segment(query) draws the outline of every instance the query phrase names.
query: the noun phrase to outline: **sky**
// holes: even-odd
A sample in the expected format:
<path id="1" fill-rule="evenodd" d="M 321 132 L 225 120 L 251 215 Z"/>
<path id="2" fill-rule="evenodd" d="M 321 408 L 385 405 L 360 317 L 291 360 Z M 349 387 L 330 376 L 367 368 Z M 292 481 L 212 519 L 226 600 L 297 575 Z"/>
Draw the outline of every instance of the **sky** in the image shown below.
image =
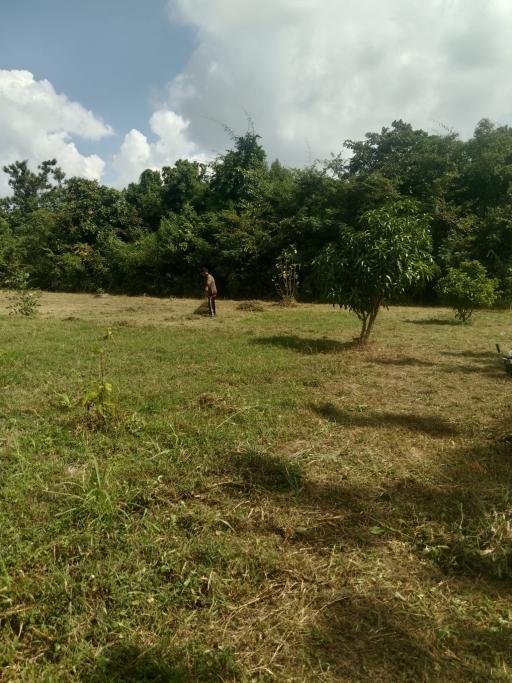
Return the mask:
<path id="1" fill-rule="evenodd" d="M 0 0 L 0 167 L 17 159 L 28 159 L 33 166 L 54 156 L 68 175 L 79 175 L 119 187 L 137 179 L 143 169 L 172 165 L 179 157 L 206 161 L 223 152 L 230 144 L 224 125 L 241 134 L 253 124 L 271 160 L 278 157 L 285 165 L 302 166 L 342 151 L 344 139 L 361 139 L 367 131 L 377 131 L 399 117 L 430 132 L 455 131 L 468 138 L 481 118 L 487 117 L 500 124 L 512 124 L 512 1 L 503 0 Z M 7 193 L 6 176 L 0 173 L 0 194 Z"/>

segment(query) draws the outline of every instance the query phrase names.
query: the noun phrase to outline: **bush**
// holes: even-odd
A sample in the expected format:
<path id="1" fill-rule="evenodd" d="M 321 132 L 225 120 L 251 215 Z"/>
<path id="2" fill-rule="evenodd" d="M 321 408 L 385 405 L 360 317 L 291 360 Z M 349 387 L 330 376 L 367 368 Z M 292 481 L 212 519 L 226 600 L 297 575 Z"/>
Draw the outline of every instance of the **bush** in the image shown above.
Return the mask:
<path id="1" fill-rule="evenodd" d="M 29 285 L 29 276 L 26 271 L 16 270 L 10 277 L 5 280 L 5 285 L 12 290 L 12 294 L 8 297 L 10 303 L 8 307 L 11 315 L 22 315 L 28 317 L 32 317 L 37 314 L 40 306 L 40 292 L 36 290 L 31 289 Z"/>
<path id="2" fill-rule="evenodd" d="M 296 301 L 299 283 L 299 266 L 297 254 L 297 250 L 293 245 L 283 251 L 276 262 L 275 270 L 276 272 L 273 280 L 283 305 L 291 305 Z"/>
<path id="3" fill-rule="evenodd" d="M 498 298 L 498 281 L 487 277 L 487 272 L 484 266 L 477 260 L 462 262 L 458 268 L 450 268 L 445 276 L 440 279 L 436 286 L 437 293 L 441 296 L 442 300 L 454 309 L 456 318 L 464 323 L 470 319 L 475 309 L 492 306 Z"/>

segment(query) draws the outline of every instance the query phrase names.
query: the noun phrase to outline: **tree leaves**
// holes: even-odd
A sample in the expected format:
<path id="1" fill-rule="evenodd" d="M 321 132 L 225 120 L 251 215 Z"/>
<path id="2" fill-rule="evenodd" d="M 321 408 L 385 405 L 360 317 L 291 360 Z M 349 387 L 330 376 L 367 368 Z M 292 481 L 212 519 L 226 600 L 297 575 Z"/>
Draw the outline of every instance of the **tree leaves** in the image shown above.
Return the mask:
<path id="1" fill-rule="evenodd" d="M 340 228 L 338 241 L 329 245 L 317 261 L 319 273 L 329 300 L 338 305 L 354 312 L 363 323 L 360 341 L 364 343 L 368 339 L 380 306 L 394 296 L 404 293 L 407 289 L 431 276 L 433 268 L 428 219 L 419 213 L 416 205 L 409 201 L 395 203 L 367 212 L 362 218 L 359 230 L 345 225 Z"/>

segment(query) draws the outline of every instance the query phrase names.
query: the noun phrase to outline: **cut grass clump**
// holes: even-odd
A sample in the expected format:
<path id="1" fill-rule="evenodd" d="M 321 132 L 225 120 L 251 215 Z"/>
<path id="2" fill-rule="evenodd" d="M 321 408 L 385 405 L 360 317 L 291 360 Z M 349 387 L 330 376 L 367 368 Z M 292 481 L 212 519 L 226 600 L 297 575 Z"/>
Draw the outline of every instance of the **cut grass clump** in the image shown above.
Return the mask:
<path id="1" fill-rule="evenodd" d="M 210 316 L 209 306 L 207 301 L 203 301 L 198 305 L 193 312 L 195 315 L 202 316 Z"/>
<path id="2" fill-rule="evenodd" d="M 208 408 L 217 410 L 222 411 L 228 410 L 227 402 L 225 397 L 219 396 L 211 392 L 204 392 L 199 396 L 197 400 L 197 404 L 202 408 Z"/>
<path id="3" fill-rule="evenodd" d="M 479 517 L 465 522 L 462 517 L 460 523 L 436 530 L 431 530 L 430 538 L 426 539 L 423 546 L 423 554 L 434 561 L 445 571 L 460 574 L 471 574 L 503 580 L 512 580 L 512 510 L 510 506 L 503 510 L 494 509 Z"/>
<path id="4" fill-rule="evenodd" d="M 264 312 L 265 310 L 264 306 L 260 303 L 256 301 L 245 301 L 237 304 L 237 310 L 248 312 Z"/>

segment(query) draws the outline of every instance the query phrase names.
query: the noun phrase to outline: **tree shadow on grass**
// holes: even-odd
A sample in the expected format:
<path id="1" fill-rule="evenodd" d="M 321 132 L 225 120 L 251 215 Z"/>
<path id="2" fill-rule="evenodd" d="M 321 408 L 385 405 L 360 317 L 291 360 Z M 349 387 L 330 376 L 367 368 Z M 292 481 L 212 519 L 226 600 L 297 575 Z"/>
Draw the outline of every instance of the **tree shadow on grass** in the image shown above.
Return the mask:
<path id="1" fill-rule="evenodd" d="M 388 487 L 382 498 L 403 514 L 405 518 L 416 521 L 415 548 L 423 557 L 431 560 L 447 574 L 477 576 L 500 583 L 512 579 L 512 540 L 509 533 L 512 516 L 510 492 L 512 488 L 512 449 L 503 435 L 494 441 L 455 453 L 443 468 L 443 480 L 438 483 L 429 483 L 411 478 L 404 479 Z"/>
<path id="2" fill-rule="evenodd" d="M 430 561 L 446 574 L 484 577 L 488 581 L 500 581 L 504 578 L 512 578 L 512 544 L 507 534 L 510 512 L 508 491 L 512 489 L 512 449 L 504 438 L 499 443 L 454 453 L 444 465 L 442 480 L 434 483 L 413 477 L 404 477 L 385 485 L 356 485 L 348 481 L 340 484 L 307 479 L 298 464 L 268 453 L 251 451 L 239 454 L 224 462 L 223 473 L 233 477 L 228 483 L 256 505 L 271 505 L 265 523 L 254 528 L 255 533 L 276 532 L 291 543 L 309 547 L 318 552 L 330 552 L 333 546 L 350 548 L 381 545 L 395 537 L 402 542 L 406 539 L 412 543 L 411 551 L 416 552 L 422 561 Z M 299 517 L 303 511 L 305 524 L 289 529 L 279 529 L 279 521 L 287 516 L 292 507 Z"/>
<path id="3" fill-rule="evenodd" d="M 281 457 L 254 450 L 248 450 L 242 453 L 238 453 L 229 459 L 229 470 L 236 473 L 248 490 L 257 488 L 269 491 L 280 492 L 297 492 L 303 487 L 302 473 L 296 463 Z"/>
<path id="4" fill-rule="evenodd" d="M 401 358 L 372 358 L 371 363 L 382 365 L 403 366 L 408 366 L 415 367 L 413 366 L 426 367 L 435 367 L 436 363 L 412 357 L 405 357 Z"/>
<path id="5" fill-rule="evenodd" d="M 467 350 L 465 351 L 461 351 L 455 352 L 449 351 L 441 352 L 441 355 L 445 356 L 456 357 L 468 358 L 473 359 L 481 359 L 488 360 L 492 359 L 496 360 L 498 357 L 497 352 L 488 350 L 484 351 L 475 351 Z"/>
<path id="6" fill-rule="evenodd" d="M 461 352 L 442 352 L 441 355 L 451 357 L 460 358 L 465 364 L 446 366 L 440 366 L 444 371 L 454 373 L 477 374 L 483 374 L 498 378 L 508 378 L 497 353 L 490 351 L 473 351 L 469 350 Z"/>
<path id="7" fill-rule="evenodd" d="M 500 597 L 502 602 L 511 594 L 507 578 L 512 577 L 512 548 L 508 538 L 499 539 L 490 527 L 508 505 L 505 489 L 512 484 L 512 475 L 509 467 L 512 451 L 503 439 L 498 444 L 455 452 L 443 468 L 442 482 L 434 483 L 408 476 L 383 486 L 340 484 L 306 479 L 294 463 L 292 483 L 289 479 L 290 466 L 285 459 L 263 453 L 249 455 L 250 467 L 240 466 L 243 460 L 233 461 L 236 473 L 246 483 L 245 494 L 266 510 L 265 520 L 253 519 L 255 533 L 278 533 L 287 545 L 331 557 L 334 548 L 349 551 L 356 547 L 371 554 L 380 546 L 388 550 L 395 541 L 417 557 L 418 577 L 425 573 L 425 586 L 437 585 L 443 575 L 450 578 L 453 593 Z M 360 680 L 415 681 L 448 680 L 451 674 L 458 680 L 485 681 L 489 670 L 497 665 L 496 657 L 512 666 L 511 633 L 507 621 L 492 623 L 469 612 L 454 610 L 449 622 L 449 632 L 442 640 L 435 635 L 439 625 L 436 619 L 396 591 L 401 582 L 398 564 L 396 582 L 389 578 L 380 584 L 367 584 L 363 593 L 355 590 L 351 581 L 340 582 L 331 602 L 321 606 L 306 640 L 309 657 L 342 681 L 358 672 Z M 279 529 L 278 524 L 291 508 L 296 509 L 292 519 L 303 520 L 304 528 Z M 405 585 L 412 564 L 403 568 Z M 393 557 L 385 549 L 381 557 L 383 562 Z M 488 554 L 501 541 L 503 548 Z M 358 555 L 363 566 L 365 555 Z M 265 505 L 271 496 L 272 506 Z"/>
<path id="8" fill-rule="evenodd" d="M 378 498 L 379 491 L 347 485 L 328 484 L 309 480 L 305 478 L 298 464 L 286 458 L 263 452 L 249 450 L 230 457 L 222 464 L 222 474 L 231 478 L 225 486 L 232 487 L 254 504 L 267 507 L 267 513 L 261 522 L 253 518 L 254 533 L 273 533 L 301 546 L 308 546 L 319 552 L 334 545 L 365 545 L 379 543 L 380 539 L 371 533 L 372 515 L 376 514 L 374 501 Z M 308 523 L 305 527 L 284 529 L 280 524 L 288 516 L 290 509 L 295 509 L 299 515 L 303 512 L 307 515 Z M 238 523 L 232 519 L 234 527 Z"/>
<path id="9" fill-rule="evenodd" d="M 104 651 L 94 666 L 85 672 L 81 678 L 82 683 L 139 683 L 149 681 L 156 683 L 184 683 L 192 679 L 187 678 L 184 670 L 169 663 L 156 653 L 142 651 L 134 645 L 123 644 L 113 646 Z"/>
<path id="10" fill-rule="evenodd" d="M 318 404 L 310 404 L 311 410 L 324 419 L 341 426 L 361 428 L 385 428 L 400 427 L 438 437 L 454 436 L 459 432 L 451 423 L 437 416 L 425 416 L 409 413 L 376 412 L 361 414 L 342 410 L 331 403 L 325 402 Z"/>
<path id="11" fill-rule="evenodd" d="M 443 637 L 439 637 L 439 622 L 436 617 L 417 609 L 389 585 L 359 596 L 356 592 L 343 589 L 339 598 L 322 610 L 306 641 L 313 659 L 321 657 L 321 664 L 336 676 L 336 680 L 353 680 L 354 672 L 359 674 L 357 680 L 374 680 L 380 683 L 427 683 L 447 680 L 488 682 L 491 669 L 499 670 L 499 659 L 508 667 L 512 662 L 510 643 L 510 630 L 505 623 L 492 627 L 485 619 L 476 624 L 462 612 L 454 614 L 449 628 Z"/>
<path id="12" fill-rule="evenodd" d="M 275 335 L 275 336 L 255 338 L 252 342 L 259 345 L 264 345 L 278 347 L 291 350 L 303 354 L 308 355 L 340 352 L 357 347 L 357 342 L 353 341 L 347 342 L 342 342 L 334 340 L 318 338 L 304 338 L 293 335 Z"/>
<path id="13" fill-rule="evenodd" d="M 207 683 L 216 683 L 239 680 L 237 676 L 237 668 L 233 663 L 229 654 L 221 653 L 218 657 L 211 652 L 203 653 L 193 649 L 191 651 L 177 650 L 166 653 L 156 650 L 145 650 L 134 644 L 121 643 L 106 648 L 92 665 L 86 669 L 79 680 L 83 683 L 193 683 L 199 681 Z"/>
<path id="14" fill-rule="evenodd" d="M 499 358 L 496 352 L 492 351 L 469 351 L 455 352 L 446 351 L 441 353 L 442 356 L 462 359 L 463 363 L 456 365 L 445 364 L 441 362 L 428 361 L 413 357 L 393 358 L 382 358 L 376 357 L 370 359 L 372 364 L 402 367 L 427 367 L 434 368 L 439 372 L 473 374 L 484 374 L 496 377 L 505 377 L 506 373 L 502 369 Z"/>
<path id="15" fill-rule="evenodd" d="M 309 634 L 308 643 L 313 659 L 317 651 L 321 653 L 321 662 L 324 668 L 329 667 L 330 674 L 335 674 L 337 680 L 351 680 L 356 670 L 360 676 L 357 680 L 373 680 L 381 682 L 414 681 L 433 681 L 436 665 L 430 643 L 425 642 L 425 622 L 391 595 L 358 595 L 353 593 L 342 596 L 322 611 L 319 618 Z"/>
<path id="16" fill-rule="evenodd" d="M 419 580 L 425 575 L 425 589 L 450 581 L 450 594 L 461 595 L 461 604 L 478 596 L 485 600 L 497 598 L 504 604 L 510 593 L 509 579 L 512 575 L 512 549 L 504 523 L 504 537 L 500 540 L 493 529 L 508 505 L 507 488 L 512 486 L 511 448 L 502 436 L 497 442 L 452 453 L 443 466 L 441 482 L 433 482 L 412 476 L 374 486 L 311 480 L 304 476 L 298 463 L 265 452 L 240 454 L 231 460 L 231 477 L 239 479 L 245 497 L 266 512 L 265 516 L 253 515 L 245 532 L 255 534 L 278 534 L 287 548 L 306 549 L 329 560 L 335 548 L 348 552 L 357 547 L 363 573 L 367 547 L 370 559 L 377 547 L 382 547 L 381 562 L 392 561 L 391 544 L 398 543 L 403 552 L 417 557 L 403 567 L 404 576 L 400 577 L 400 564 L 395 562 L 396 582 L 390 573 L 382 582 L 361 584 L 365 590 L 357 591 L 349 575 L 338 582 L 335 594 L 318 605 L 317 615 L 305 640 L 306 651 L 314 665 L 339 680 L 351 680 L 355 672 L 361 677 L 356 680 L 376 680 L 384 682 L 462 680 L 486 681 L 490 670 L 500 665 L 512 666 L 511 634 L 507 619 L 490 623 L 487 616 L 441 604 L 439 615 L 431 616 L 406 591 L 402 596 L 400 584 L 408 585 L 407 574 L 415 565 Z M 292 528 L 278 528 L 286 518 L 291 520 Z M 442 638 L 436 635 L 443 623 L 448 630 Z"/>
<path id="17" fill-rule="evenodd" d="M 428 326 L 462 326 L 462 323 L 454 319 L 449 319 L 441 318 L 437 319 L 431 318 L 426 319 L 422 319 L 418 320 L 411 319 L 403 321 L 410 324 Z"/>
<path id="18" fill-rule="evenodd" d="M 462 366 L 453 366 L 445 368 L 443 371 L 448 373 L 455 374 L 480 375 L 484 375 L 489 378 L 502 379 L 505 381 L 510 381 L 510 377 L 506 373 L 504 369 L 500 371 L 499 366 L 489 366 L 481 365 L 479 366 L 470 366 L 466 367 Z"/>

